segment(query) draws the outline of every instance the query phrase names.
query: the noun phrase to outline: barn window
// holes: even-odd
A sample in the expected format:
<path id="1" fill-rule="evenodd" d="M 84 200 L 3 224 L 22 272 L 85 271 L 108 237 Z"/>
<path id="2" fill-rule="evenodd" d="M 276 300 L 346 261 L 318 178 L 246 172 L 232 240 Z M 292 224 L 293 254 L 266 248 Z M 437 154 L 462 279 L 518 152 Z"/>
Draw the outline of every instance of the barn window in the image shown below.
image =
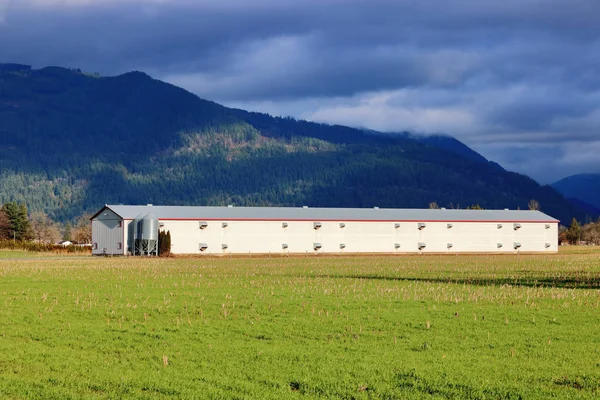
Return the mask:
<path id="1" fill-rule="evenodd" d="M 223 222 L 222 224 L 222 228 L 227 228 L 228 227 L 228 223 L 227 222 Z"/>
<path id="2" fill-rule="evenodd" d="M 545 227 L 545 229 L 550 229 L 550 225 L 548 224 L 546 224 Z"/>
<path id="3" fill-rule="evenodd" d="M 161 221 L 160 223 L 159 221 L 159 228 L 163 228 L 165 224 L 163 224 L 165 223 Z"/>
<path id="4" fill-rule="evenodd" d="M 515 242 L 513 245 L 514 249 L 519 249 L 521 247 L 521 243 L 519 242 Z"/>
<path id="5" fill-rule="evenodd" d="M 452 223 L 448 223 L 447 226 L 448 230 L 449 229 L 453 227 L 453 224 Z"/>
<path id="6" fill-rule="evenodd" d="M 453 244 L 451 243 L 447 243 L 447 248 L 449 249 L 453 247 Z"/>
<path id="7" fill-rule="evenodd" d="M 513 224 L 514 231 L 515 230 L 517 230 L 521 228 L 521 224 L 517 223 Z"/>
<path id="8" fill-rule="evenodd" d="M 98 249 L 98 245 L 97 243 L 93 243 L 92 248 L 94 249 L 92 250 L 96 250 Z"/>
<path id="9" fill-rule="evenodd" d="M 343 249 L 347 246 L 343 243 L 342 243 L 339 245 L 340 249 Z"/>
<path id="10" fill-rule="evenodd" d="M 122 242 L 118 242 L 117 245 L 117 249 L 121 250 L 122 248 Z"/>
<path id="11" fill-rule="evenodd" d="M 503 244 L 501 243 L 497 243 L 497 248 L 502 248 L 503 246 Z"/>
<path id="12" fill-rule="evenodd" d="M 123 221 L 122 220 L 118 222 L 118 226 L 120 229 L 123 225 Z"/>
<path id="13" fill-rule="evenodd" d="M 549 243 L 545 243 L 545 248 L 550 248 L 551 246 L 551 244 Z"/>
<path id="14" fill-rule="evenodd" d="M 322 223 L 320 222 L 314 222 L 313 224 L 313 228 L 316 230 L 320 229 L 322 227 Z"/>
<path id="15" fill-rule="evenodd" d="M 396 229 L 400 228 L 401 224 L 399 223 L 395 223 L 394 228 L 395 226 L 395 230 Z"/>
<path id="16" fill-rule="evenodd" d="M 282 244 L 282 249 L 287 249 L 288 248 L 288 244 L 287 243 L 283 243 L 285 244 Z"/>
<path id="17" fill-rule="evenodd" d="M 228 248 L 228 245 L 226 244 L 222 244 L 222 249 L 224 250 Z"/>
<path id="18" fill-rule="evenodd" d="M 199 229 L 206 229 L 208 225 L 209 224 L 205 221 L 200 221 L 199 224 Z"/>
<path id="19" fill-rule="evenodd" d="M 199 243 L 199 250 L 201 251 L 205 251 L 208 247 L 206 243 Z"/>
<path id="20" fill-rule="evenodd" d="M 419 250 L 421 250 L 425 248 L 426 246 L 427 245 L 423 242 L 419 242 L 418 245 Z"/>
<path id="21" fill-rule="evenodd" d="M 282 224 L 282 228 L 287 228 L 288 227 L 288 223 L 287 222 L 283 222 Z"/>
<path id="22" fill-rule="evenodd" d="M 315 243 L 317 242 L 313 243 L 313 247 L 315 251 L 316 251 L 322 248 L 322 247 L 321 243 Z"/>
<path id="23" fill-rule="evenodd" d="M 341 228 L 345 228 L 346 224 L 344 223 L 340 223 L 339 226 Z"/>
<path id="24" fill-rule="evenodd" d="M 424 223 L 418 223 L 418 229 L 421 230 L 425 228 L 426 226 L 426 224 Z"/>
<path id="25" fill-rule="evenodd" d="M 394 245 L 395 249 L 399 249 L 401 247 L 400 243 L 395 243 Z"/>
<path id="26" fill-rule="evenodd" d="M 497 224 L 497 229 L 501 229 L 502 228 L 502 224 Z"/>

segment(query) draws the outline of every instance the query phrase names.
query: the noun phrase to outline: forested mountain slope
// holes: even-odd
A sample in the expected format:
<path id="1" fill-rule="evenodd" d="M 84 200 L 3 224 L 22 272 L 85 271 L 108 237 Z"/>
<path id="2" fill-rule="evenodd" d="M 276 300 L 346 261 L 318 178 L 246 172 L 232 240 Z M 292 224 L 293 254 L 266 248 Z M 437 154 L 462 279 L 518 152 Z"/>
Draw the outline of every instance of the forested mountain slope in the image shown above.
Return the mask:
<path id="1" fill-rule="evenodd" d="M 479 204 L 486 208 L 526 208 L 530 199 L 537 199 L 545 212 L 566 222 L 572 217 L 585 218 L 585 212 L 568 202 L 551 187 L 539 185 L 528 177 L 506 171 L 468 152 L 460 145 L 416 140 L 409 135 L 391 135 L 339 126 L 333 126 L 230 109 L 202 99 L 180 88 L 155 80 L 138 71 L 114 77 L 101 77 L 63 68 L 53 67 L 34 70 L 26 66 L 4 64 L 0 69 L 0 203 L 12 200 L 25 201 L 31 210 L 44 210 L 58 220 L 67 220 L 86 211 L 94 211 L 105 203 L 191 205 L 266 205 L 372 207 L 427 207 L 430 201 L 447 207 Z"/>

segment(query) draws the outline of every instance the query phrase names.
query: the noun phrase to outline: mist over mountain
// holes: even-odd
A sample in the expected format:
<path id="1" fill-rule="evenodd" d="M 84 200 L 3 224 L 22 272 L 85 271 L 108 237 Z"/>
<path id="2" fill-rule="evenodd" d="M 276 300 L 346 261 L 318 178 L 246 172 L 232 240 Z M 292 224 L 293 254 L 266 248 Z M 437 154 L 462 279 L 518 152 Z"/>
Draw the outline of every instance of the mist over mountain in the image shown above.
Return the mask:
<path id="1" fill-rule="evenodd" d="M 465 207 L 475 203 L 487 208 L 526 208 L 530 199 L 538 200 L 544 212 L 567 222 L 572 216 L 583 220 L 590 213 L 568 201 L 550 186 L 541 186 L 526 176 L 506 171 L 453 138 L 445 136 L 420 137 L 408 134 L 389 134 L 278 117 L 228 108 L 200 98 L 178 87 L 156 80 L 141 72 L 133 72 L 113 77 L 103 77 L 73 69 L 50 67 L 37 70 L 20 64 L 1 64 L 0 69 L 0 202 L 23 201 L 33 210 L 44 210 L 57 220 L 69 220 L 85 211 L 94 211 L 106 203 L 192 205 L 268 205 L 342 207 L 426 207 L 433 201 L 444 207 Z"/>

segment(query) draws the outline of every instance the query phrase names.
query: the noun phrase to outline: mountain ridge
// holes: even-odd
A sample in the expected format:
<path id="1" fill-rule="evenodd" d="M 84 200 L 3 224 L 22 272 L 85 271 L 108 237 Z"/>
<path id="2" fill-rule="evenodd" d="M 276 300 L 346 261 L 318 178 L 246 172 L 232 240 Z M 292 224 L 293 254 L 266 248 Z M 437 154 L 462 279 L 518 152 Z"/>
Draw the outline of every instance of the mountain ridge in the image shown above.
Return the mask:
<path id="1" fill-rule="evenodd" d="M 575 198 L 596 208 L 596 209 L 600 209 L 600 173 L 586 173 L 584 174 L 578 174 L 569 176 L 554 182 L 551 186 L 568 198 Z"/>
<path id="2" fill-rule="evenodd" d="M 538 199 L 544 211 L 561 220 L 586 217 L 586 211 L 571 204 L 552 188 L 540 185 L 526 176 L 503 170 L 453 138 L 416 140 L 405 135 L 373 134 L 355 128 L 317 123 L 228 108 L 139 72 L 106 77 L 58 67 L 35 69 L 19 68 L 12 64 L 10 68 L 0 66 L 0 178 L 4 184 L 0 194 L 0 202 L 23 201 L 32 209 L 45 211 L 58 220 L 70 220 L 83 211 L 93 211 L 105 203 L 153 204 L 264 205 L 351 207 L 427 207 L 430 201 L 448 207 L 478 204 L 486 208 L 526 208 L 529 199 Z"/>

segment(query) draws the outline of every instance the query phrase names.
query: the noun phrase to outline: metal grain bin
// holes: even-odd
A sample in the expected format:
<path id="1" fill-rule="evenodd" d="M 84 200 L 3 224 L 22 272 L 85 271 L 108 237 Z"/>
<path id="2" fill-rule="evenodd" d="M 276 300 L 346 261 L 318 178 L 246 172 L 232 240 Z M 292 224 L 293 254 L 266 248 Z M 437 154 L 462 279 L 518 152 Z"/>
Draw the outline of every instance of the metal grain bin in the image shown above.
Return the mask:
<path id="1" fill-rule="evenodd" d="M 158 218 L 151 213 L 148 213 L 142 218 L 141 223 L 141 228 L 140 239 L 149 240 L 158 240 L 158 228 L 159 224 L 158 222 Z"/>
<path id="2" fill-rule="evenodd" d="M 138 238 L 138 227 L 139 223 L 143 217 L 143 214 L 140 213 L 129 223 L 128 228 L 128 251 L 133 255 L 139 254 L 138 245 L 136 241 Z"/>
<path id="3" fill-rule="evenodd" d="M 140 254 L 151 255 L 158 255 L 158 234 L 159 222 L 157 217 L 153 213 L 148 213 L 138 222 L 138 238 L 140 245 Z"/>

